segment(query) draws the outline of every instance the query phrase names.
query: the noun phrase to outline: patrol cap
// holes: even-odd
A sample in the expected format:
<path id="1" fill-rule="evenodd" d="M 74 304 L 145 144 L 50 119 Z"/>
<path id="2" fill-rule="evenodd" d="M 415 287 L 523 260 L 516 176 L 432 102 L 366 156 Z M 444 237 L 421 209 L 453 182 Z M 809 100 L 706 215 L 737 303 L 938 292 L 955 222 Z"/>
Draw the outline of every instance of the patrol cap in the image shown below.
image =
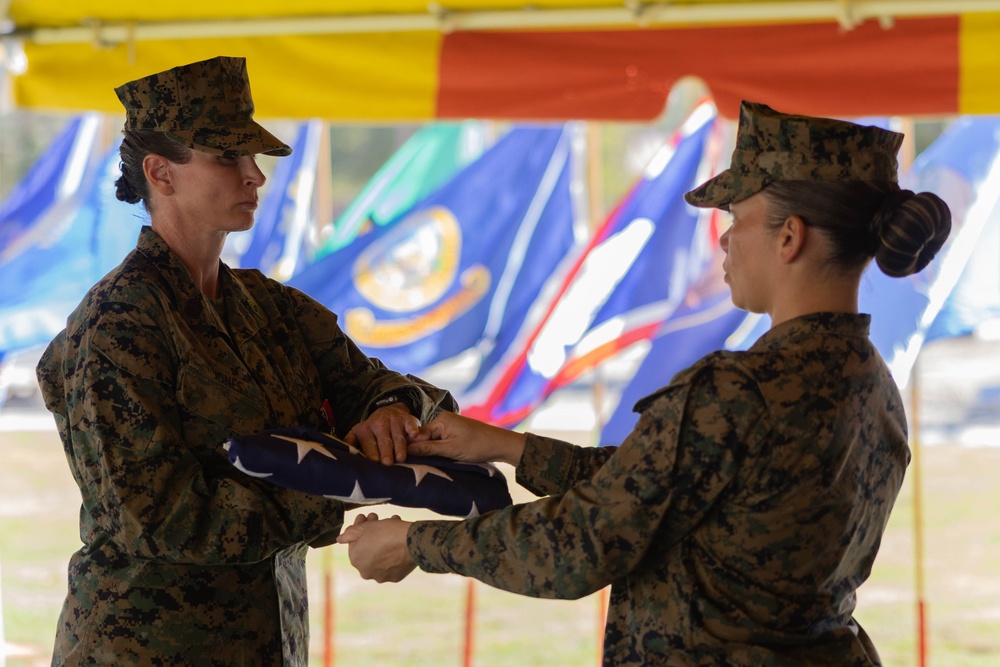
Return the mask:
<path id="1" fill-rule="evenodd" d="M 218 56 L 210 59 L 181 66 L 131 81 L 114 89 L 126 112 L 125 130 L 151 130 L 162 132 L 169 138 L 191 148 L 212 154 L 233 157 L 262 153 L 277 156 L 289 156 L 293 150 L 253 120 L 254 104 L 252 100 L 245 58 Z"/>
<path id="2" fill-rule="evenodd" d="M 896 182 L 898 165 L 896 156 L 903 139 L 902 134 L 871 126 L 865 126 L 838 120 L 780 113 L 763 104 L 743 101 L 740 108 L 735 148 L 729 168 L 685 195 L 685 200 L 695 207 L 722 208 L 755 194 L 772 182 L 793 180 L 814 181 L 873 181 Z"/>

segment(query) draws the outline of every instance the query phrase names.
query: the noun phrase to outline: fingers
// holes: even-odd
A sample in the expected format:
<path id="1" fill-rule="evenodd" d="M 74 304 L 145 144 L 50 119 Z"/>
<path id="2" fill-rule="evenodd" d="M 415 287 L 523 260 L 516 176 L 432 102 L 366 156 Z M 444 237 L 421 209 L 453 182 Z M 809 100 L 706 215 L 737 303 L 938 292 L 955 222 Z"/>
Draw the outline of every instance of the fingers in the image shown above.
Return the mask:
<path id="1" fill-rule="evenodd" d="M 355 542 L 360 539 L 362 535 L 362 531 L 355 526 L 346 527 L 341 534 L 336 538 L 336 542 L 340 544 L 349 544 Z"/>
<path id="2" fill-rule="evenodd" d="M 417 456 L 440 456 L 455 459 L 456 457 L 452 455 L 452 448 L 445 444 L 439 440 L 412 441 L 408 447 L 409 454 Z"/>
<path id="3" fill-rule="evenodd" d="M 372 579 L 380 583 L 400 581 L 416 568 L 416 564 L 410 556 L 405 542 L 410 523 L 401 520 L 397 514 L 390 519 L 380 520 L 373 513 L 366 516 L 359 515 L 352 526 L 348 527 L 338 538 L 338 542 L 348 544 L 348 554 L 350 561 L 363 579 Z"/>
<path id="4" fill-rule="evenodd" d="M 344 544 L 355 542 L 360 539 L 364 532 L 363 525 L 369 522 L 377 522 L 379 519 L 376 513 L 371 513 L 367 514 L 358 514 L 355 519 L 354 523 L 350 526 L 344 529 L 341 534 L 337 537 L 337 542 Z"/>
<path id="5" fill-rule="evenodd" d="M 404 463 L 406 459 L 408 438 L 407 433 L 407 419 L 400 420 L 396 419 L 389 422 L 390 440 L 388 444 L 392 447 L 391 454 L 396 462 Z M 407 414 L 408 419 L 414 419 L 412 416 Z M 386 460 L 383 456 L 383 464 Z M 388 461 L 391 464 L 393 460 Z"/>
<path id="6" fill-rule="evenodd" d="M 363 455 L 370 460 L 379 461 L 386 465 L 405 461 L 408 433 L 419 431 L 419 421 L 404 407 L 396 407 L 394 405 L 381 408 L 372 413 L 368 419 L 354 426 L 349 434 L 356 442 Z"/>

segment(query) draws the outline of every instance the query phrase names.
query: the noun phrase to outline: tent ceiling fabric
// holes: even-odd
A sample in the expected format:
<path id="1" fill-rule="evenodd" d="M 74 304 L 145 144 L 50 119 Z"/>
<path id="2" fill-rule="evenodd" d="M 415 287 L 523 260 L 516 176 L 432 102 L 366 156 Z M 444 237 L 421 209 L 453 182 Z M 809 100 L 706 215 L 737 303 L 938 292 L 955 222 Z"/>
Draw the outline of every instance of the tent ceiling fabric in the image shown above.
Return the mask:
<path id="1" fill-rule="evenodd" d="M 313 0 L 175 1 L 166 5 L 100 0 L 72 4 L 63 0 L 11 0 L 7 12 L 13 29 L 4 48 L 9 52 L 14 39 L 23 47 L 28 69 L 13 80 L 14 101 L 25 108 L 120 111 L 113 87 L 125 81 L 180 64 L 218 55 L 246 56 L 259 116 L 265 117 L 319 117 L 336 121 L 415 121 L 445 118 L 652 120 L 662 113 L 671 87 L 683 76 L 700 76 L 713 92 L 722 113 L 733 116 L 741 99 L 760 100 L 786 111 L 839 116 L 1000 113 L 1000 48 L 1000 0 L 694 0 L 657 3 L 562 0 L 470 0 L 432 3 L 416 0 Z"/>

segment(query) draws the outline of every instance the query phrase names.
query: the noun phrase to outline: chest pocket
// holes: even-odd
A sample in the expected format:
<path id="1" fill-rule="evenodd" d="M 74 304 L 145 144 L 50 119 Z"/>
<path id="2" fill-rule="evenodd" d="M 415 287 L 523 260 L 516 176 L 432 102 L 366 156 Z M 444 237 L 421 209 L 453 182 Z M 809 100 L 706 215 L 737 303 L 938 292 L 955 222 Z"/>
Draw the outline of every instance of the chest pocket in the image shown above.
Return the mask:
<path id="1" fill-rule="evenodd" d="M 241 424 L 241 431 L 252 425 L 263 424 L 269 412 L 266 399 L 261 390 L 251 379 L 232 375 L 220 369 L 213 368 L 195 358 L 182 366 L 178 377 L 177 398 L 186 409 L 197 416 L 232 430 L 232 424 Z"/>

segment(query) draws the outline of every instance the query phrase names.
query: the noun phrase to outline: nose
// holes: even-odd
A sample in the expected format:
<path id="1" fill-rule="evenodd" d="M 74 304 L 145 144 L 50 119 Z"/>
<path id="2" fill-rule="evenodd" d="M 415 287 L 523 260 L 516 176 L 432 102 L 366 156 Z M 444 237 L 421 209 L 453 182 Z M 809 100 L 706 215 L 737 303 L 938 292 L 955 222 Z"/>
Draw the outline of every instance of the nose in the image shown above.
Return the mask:
<path id="1" fill-rule="evenodd" d="M 240 158 L 243 162 L 244 178 L 246 183 L 256 188 L 262 187 L 266 180 L 266 178 L 255 161 L 252 156 L 243 156 Z"/>
<path id="2" fill-rule="evenodd" d="M 719 241 L 721 249 L 728 254 L 728 250 L 730 229 L 727 229 L 721 236 Z"/>

